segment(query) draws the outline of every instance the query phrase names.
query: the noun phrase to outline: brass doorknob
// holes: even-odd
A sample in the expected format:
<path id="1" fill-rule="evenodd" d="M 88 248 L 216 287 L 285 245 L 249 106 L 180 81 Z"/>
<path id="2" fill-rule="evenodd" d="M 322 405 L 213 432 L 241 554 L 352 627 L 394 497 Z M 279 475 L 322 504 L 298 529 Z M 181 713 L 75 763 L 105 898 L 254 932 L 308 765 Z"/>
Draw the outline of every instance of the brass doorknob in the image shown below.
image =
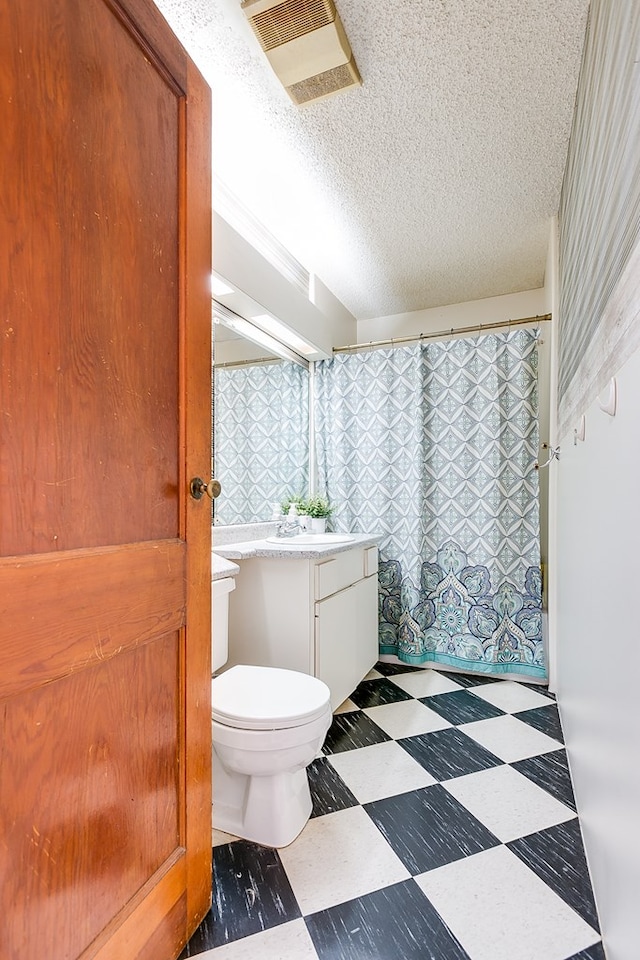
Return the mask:
<path id="1" fill-rule="evenodd" d="M 194 499 L 199 500 L 206 494 L 212 500 L 218 497 L 221 492 L 221 483 L 216 479 L 211 479 L 207 484 L 201 477 L 196 477 L 191 480 L 190 489 L 191 495 Z"/>

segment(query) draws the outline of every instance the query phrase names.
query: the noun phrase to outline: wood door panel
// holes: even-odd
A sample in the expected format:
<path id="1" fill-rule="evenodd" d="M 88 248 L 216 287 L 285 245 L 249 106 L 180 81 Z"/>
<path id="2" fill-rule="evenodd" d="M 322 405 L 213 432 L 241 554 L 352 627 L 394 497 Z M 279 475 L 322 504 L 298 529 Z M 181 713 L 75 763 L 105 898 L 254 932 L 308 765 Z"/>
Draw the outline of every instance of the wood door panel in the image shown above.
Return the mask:
<path id="1" fill-rule="evenodd" d="M 189 497 L 189 479 L 210 470 L 210 371 L 211 173 L 209 89 L 150 0 L 0 0 L 0 123 L 3 160 L 0 205 L 0 948 L 1 960 L 36 960 L 44 951 L 54 960 L 173 960 L 210 905 L 211 890 L 210 513 Z"/>
<path id="2" fill-rule="evenodd" d="M 126 916 L 118 918 L 117 926 L 113 924 L 100 935 L 81 956 L 80 960 L 122 960 L 132 958 L 139 960 L 156 960 L 167 955 L 167 944 L 179 942 L 180 927 L 184 924 L 186 871 L 185 858 L 181 856 L 166 864 L 161 876 L 151 878 L 148 885 L 149 891 L 143 889 L 124 912 Z M 140 924 L 136 908 L 145 895 L 150 923 L 153 932 L 150 937 L 147 927 Z"/>
<path id="3" fill-rule="evenodd" d="M 3 639 L 0 697 L 70 674 L 93 662 L 101 662 L 168 632 L 178 630 L 185 621 L 184 579 L 186 572 L 186 549 L 183 541 L 154 541 L 146 544 L 134 544 L 125 549 L 107 548 L 97 551 L 77 551 L 72 554 L 38 555 L 25 558 L 17 567 L 14 561 L 0 561 L 0 617 Z M 65 610 L 64 619 L 60 620 L 60 610 Z"/>
<path id="4" fill-rule="evenodd" d="M 18 960 L 39 956 L 49 931 L 57 928 L 56 956 L 77 956 L 180 847 L 180 818 L 179 741 L 182 723 L 182 706 L 175 680 L 179 670 L 179 632 L 93 667 L 5 701 L 0 752 L 0 790 L 3 827 L 2 886 L 6 902 L 23 907 L 4 916 L 3 955 Z"/>
<path id="5" fill-rule="evenodd" d="M 58 550 L 178 536 L 178 379 L 180 90 L 141 53 L 137 42 L 104 2 L 38 3 L 26 22 L 9 9 L 9 30 L 0 32 L 1 92 L 11 103 L 3 130 L 4 211 L 13 229 L 0 240 L 12 280 L 2 301 L 4 377 L 0 395 L 6 441 L 0 455 L 0 556 Z M 23 123 L 27 113 L 42 116 L 42 123 Z"/>
<path id="6" fill-rule="evenodd" d="M 158 917 L 157 925 L 150 939 L 145 942 L 140 942 L 139 934 L 136 938 L 137 943 L 134 950 L 127 949 L 125 953 L 112 953 L 113 960 L 118 960 L 123 956 L 135 956 L 137 960 L 156 960 L 166 952 L 166 944 L 179 942 L 184 926 L 184 920 L 187 904 L 187 896 L 184 892 L 178 902 L 169 910 L 165 909 L 162 915 Z"/>

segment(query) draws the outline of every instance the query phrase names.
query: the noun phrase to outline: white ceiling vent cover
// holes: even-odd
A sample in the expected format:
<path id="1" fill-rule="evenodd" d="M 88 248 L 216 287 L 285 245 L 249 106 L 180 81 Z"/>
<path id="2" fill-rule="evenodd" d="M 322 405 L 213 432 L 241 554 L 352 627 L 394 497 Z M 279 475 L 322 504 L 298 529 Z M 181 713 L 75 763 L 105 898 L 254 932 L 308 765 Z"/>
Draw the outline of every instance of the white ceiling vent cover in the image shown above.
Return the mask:
<path id="1" fill-rule="evenodd" d="M 270 62 L 272 67 L 293 101 L 299 105 L 309 103 L 361 83 L 361 79 L 353 57 L 350 45 L 333 0 L 243 0 L 242 8 Z"/>

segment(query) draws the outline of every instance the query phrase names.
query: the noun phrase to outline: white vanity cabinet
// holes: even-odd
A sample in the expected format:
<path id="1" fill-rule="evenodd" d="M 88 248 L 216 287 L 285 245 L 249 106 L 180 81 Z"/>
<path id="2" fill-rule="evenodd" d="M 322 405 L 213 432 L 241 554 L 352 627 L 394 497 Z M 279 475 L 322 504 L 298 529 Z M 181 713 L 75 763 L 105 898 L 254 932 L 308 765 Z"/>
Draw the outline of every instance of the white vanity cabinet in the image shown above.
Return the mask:
<path id="1" fill-rule="evenodd" d="M 229 666 L 240 663 L 282 667 L 309 673 L 325 681 L 331 690 L 331 702 L 334 709 L 346 699 L 378 659 L 378 557 L 376 545 L 364 545 L 310 559 L 293 556 L 257 556 L 236 560 L 240 567 L 229 609 Z"/>

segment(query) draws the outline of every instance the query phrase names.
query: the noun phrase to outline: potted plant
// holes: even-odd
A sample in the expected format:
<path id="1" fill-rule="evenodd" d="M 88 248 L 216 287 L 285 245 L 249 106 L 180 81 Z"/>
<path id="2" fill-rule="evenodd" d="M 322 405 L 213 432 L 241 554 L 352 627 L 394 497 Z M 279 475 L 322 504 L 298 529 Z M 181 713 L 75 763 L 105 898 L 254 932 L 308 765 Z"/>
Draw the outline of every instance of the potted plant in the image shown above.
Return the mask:
<path id="1" fill-rule="evenodd" d="M 295 506 L 299 515 L 306 514 L 305 506 L 306 502 L 305 498 L 301 495 L 289 494 L 281 501 L 281 511 L 282 515 L 287 515 L 290 507 Z"/>
<path id="2" fill-rule="evenodd" d="M 321 533 L 325 531 L 327 518 L 331 515 L 332 511 L 327 499 L 321 496 L 312 496 L 304 503 L 304 511 L 311 519 L 311 526 L 312 532 Z"/>

